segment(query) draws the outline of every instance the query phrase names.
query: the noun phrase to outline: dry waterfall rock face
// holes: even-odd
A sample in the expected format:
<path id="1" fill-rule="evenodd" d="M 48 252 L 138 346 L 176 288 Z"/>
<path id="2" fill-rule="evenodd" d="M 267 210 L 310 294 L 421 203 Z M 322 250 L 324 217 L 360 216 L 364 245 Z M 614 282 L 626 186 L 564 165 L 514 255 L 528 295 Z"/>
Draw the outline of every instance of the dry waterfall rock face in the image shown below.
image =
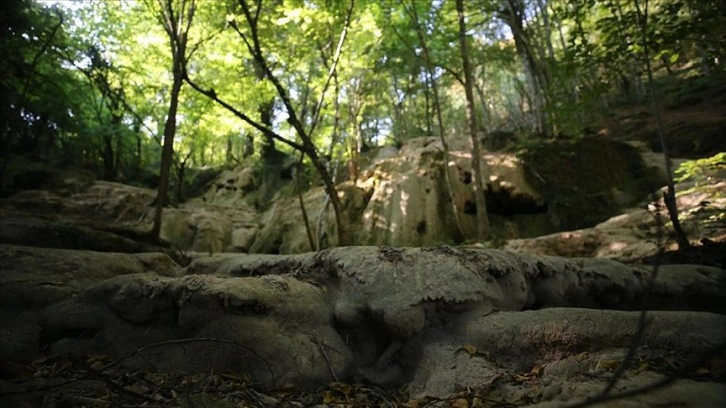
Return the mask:
<path id="1" fill-rule="evenodd" d="M 561 232 L 529 239 L 510 239 L 502 248 L 511 251 L 542 255 L 570 257 L 600 257 L 616 259 L 622 262 L 635 262 L 658 254 L 662 232 L 654 209 L 661 208 L 660 219 L 669 219 L 661 199 L 640 208 L 626 209 L 621 215 L 615 216 L 591 228 Z M 676 186 L 676 191 L 680 192 L 677 199 L 681 224 L 689 238 L 694 241 L 699 241 L 705 238 L 723 242 L 726 238 L 726 228 L 721 220 L 726 210 L 726 180 L 699 186 L 692 182 L 681 183 Z M 676 249 L 675 242 L 671 241 L 665 243 L 668 249 Z M 663 189 L 657 195 L 662 196 Z"/>
<path id="2" fill-rule="evenodd" d="M 164 254 L 127 255 L 3 246 L 0 252 L 2 275 L 3 357 L 22 351 L 27 362 L 42 347 L 64 354 L 107 354 L 121 359 L 129 369 L 153 368 L 167 371 L 204 372 L 211 368 L 249 375 L 268 387 L 289 384 L 311 389 L 331 381 L 365 381 L 388 387 L 406 386 L 412 396 L 446 396 L 462 388 L 489 384 L 510 401 L 529 396 L 532 401 L 568 401 L 594 394 L 604 384 L 616 360 L 622 357 L 637 325 L 639 300 L 651 270 L 603 259 L 569 259 L 529 255 L 473 247 L 453 248 L 445 246 L 420 248 L 348 247 L 291 256 L 230 254 L 198 255 L 187 268 L 178 267 Z M 653 308 L 638 356 L 643 361 L 660 361 L 667 355 L 681 356 L 684 362 L 710 353 L 726 339 L 726 272 L 717 268 L 689 265 L 660 266 L 658 281 L 646 307 Z M 648 368 L 628 373 L 621 386 L 633 388 L 665 375 L 663 371 Z M 535 382 L 501 380 L 531 371 L 536 365 L 544 370 Z M 724 386 L 710 381 L 701 392 L 714 396 Z M 21 347 L 21 341 L 32 341 L 32 347 Z M 25 321 L 10 317 L 22 312 Z"/>
<path id="3" fill-rule="evenodd" d="M 444 243 L 461 243 L 475 236 L 475 202 L 472 190 L 471 160 L 466 139 L 452 139 L 449 163 L 443 163 L 443 149 L 437 137 L 423 137 L 406 141 L 400 148 L 385 146 L 361 158 L 359 180 L 339 182 L 338 189 L 350 242 L 360 245 L 428 246 Z M 260 203 L 261 186 L 254 167 L 242 167 L 234 170 L 225 170 L 207 184 L 204 194 L 181 204 L 165 208 L 162 218 L 161 238 L 183 250 L 202 253 L 239 252 L 281 254 L 303 253 L 311 249 L 292 179 L 271 203 Z M 495 151 L 482 155 L 482 168 L 485 174 L 487 203 L 493 235 L 511 240 L 504 249 L 562 256 L 614 256 L 623 253 L 621 260 L 630 260 L 654 253 L 656 246 L 646 241 L 654 234 L 624 225 L 588 230 L 564 238 L 556 236 L 527 240 L 516 240 L 521 237 L 537 236 L 556 230 L 556 215 L 549 210 L 553 197 L 545 197 L 541 177 L 531 171 L 531 164 L 506 151 Z M 37 169 L 26 173 L 9 174 L 4 181 L 10 188 L 27 178 L 32 179 L 22 185 L 26 188 L 0 200 L 0 209 L 15 217 L 34 217 L 84 227 L 108 230 L 123 228 L 138 231 L 151 230 L 155 190 L 96 180 L 86 173 L 66 170 L 53 173 L 52 169 Z M 322 187 L 314 185 L 302 195 L 312 228 L 316 232 L 326 195 Z M 332 209 L 328 207 L 324 226 L 328 248 L 337 245 L 336 223 Z M 458 210 L 463 231 L 457 230 L 443 168 L 449 171 L 455 204 Z M 32 239 L 21 241 L 3 238 L 5 243 L 57 247 L 63 246 L 53 240 L 45 245 L 33 235 Z M 649 222 L 647 212 L 642 211 L 627 220 L 634 225 Z M 102 248 L 77 245 L 79 249 L 107 250 L 108 245 Z M 128 243 L 117 243 L 116 248 L 129 247 Z M 700 201 L 718 202 L 713 196 Z"/>
<path id="4" fill-rule="evenodd" d="M 3 228 L 0 234 L 3 243 L 44 247 L 87 249 L 105 251 L 139 252 L 153 250 L 105 231 L 114 230 L 149 231 L 152 225 L 155 190 L 93 179 L 92 175 L 79 171 L 55 171 L 47 170 L 42 173 L 45 182 L 36 189 L 21 190 L 0 201 Z M 250 173 L 243 171 L 240 177 L 245 180 L 241 185 L 212 185 L 206 197 L 163 210 L 161 238 L 183 250 L 202 252 L 244 251 L 250 248 L 258 227 L 259 213 L 241 201 L 232 203 L 235 198 L 249 191 Z M 220 179 L 230 179 L 230 174 L 226 171 Z M 22 173 L 16 177 L 27 178 L 27 174 Z"/>
<path id="5" fill-rule="evenodd" d="M 339 185 L 339 194 L 352 241 L 360 245 L 398 245 L 419 246 L 436 245 L 442 241 L 461 242 L 467 237 L 475 236 L 474 196 L 472 192 L 470 155 L 465 150 L 451 151 L 449 166 L 456 204 L 460 211 L 463 232 L 457 231 L 443 170 L 443 154 L 440 139 L 432 137 L 424 137 L 407 141 L 400 150 L 390 146 L 381 148 L 368 165 L 362 168 L 358 182 L 344 182 Z M 525 209 L 530 212 L 544 211 L 545 205 L 543 198 L 526 180 L 524 164 L 511 153 L 484 154 L 482 167 L 487 169 L 488 194 L 492 204 L 504 209 Z M 260 230 L 249 252 L 290 254 L 310 251 L 298 197 L 276 200 L 260 217 Z M 314 228 L 324 200 L 323 188 L 314 188 L 302 194 L 307 214 Z M 492 228 L 502 232 L 502 236 L 513 238 L 532 221 L 525 217 L 516 222 L 508 222 L 493 216 Z M 330 246 L 335 246 L 337 238 L 332 210 L 328 212 L 327 235 Z"/>

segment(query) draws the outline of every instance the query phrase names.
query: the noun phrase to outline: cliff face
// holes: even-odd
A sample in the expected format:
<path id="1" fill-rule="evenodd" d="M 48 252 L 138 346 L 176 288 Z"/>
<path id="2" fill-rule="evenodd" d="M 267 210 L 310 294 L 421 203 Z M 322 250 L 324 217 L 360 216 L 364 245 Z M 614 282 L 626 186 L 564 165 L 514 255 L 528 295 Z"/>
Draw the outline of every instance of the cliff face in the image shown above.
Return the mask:
<path id="1" fill-rule="evenodd" d="M 655 172 L 646 168 L 637 149 L 625 143 L 586 140 L 573 145 L 554 143 L 541 149 L 541 153 L 525 155 L 525 161 L 511 152 L 501 151 L 488 152 L 482 156 L 483 173 L 486 178 L 486 195 L 493 236 L 503 239 L 529 238 L 561 231 L 595 225 L 644 199 L 660 185 Z M 445 180 L 442 148 L 438 138 L 417 138 L 405 143 L 400 149 L 385 146 L 372 154 L 356 183 L 348 182 L 340 185 L 340 194 L 349 224 L 348 228 L 356 245 L 396 245 L 423 246 L 441 244 L 458 244 L 476 239 L 476 210 L 471 181 L 470 155 L 465 143 L 454 141 L 448 166 L 462 230 L 458 230 Z M 261 231 L 251 251 L 267 253 L 296 253 L 309 250 L 297 197 L 277 200 L 261 218 Z M 319 215 L 324 198 L 322 187 L 304 193 L 305 206 L 312 221 Z M 331 245 L 335 245 L 334 218 L 330 210 L 327 233 Z"/>
<path id="2" fill-rule="evenodd" d="M 449 166 L 456 205 L 460 212 L 462 231 L 458 231 L 444 176 L 443 154 L 440 142 L 435 138 L 418 138 L 404 144 L 400 150 L 393 147 L 384 147 L 372 156 L 369 164 L 362 169 L 360 178 L 356 183 L 346 182 L 339 186 L 349 232 L 357 245 L 398 245 L 423 246 L 447 243 L 460 243 L 475 237 L 475 209 L 471 183 L 470 153 L 462 150 L 453 150 Z M 545 214 L 546 207 L 541 195 L 526 182 L 524 164 L 511 153 L 494 153 L 484 155 L 483 169 L 488 178 L 487 198 L 492 204 L 492 225 L 496 235 L 514 237 L 518 236 L 518 223 L 526 224 L 526 216 L 520 220 L 516 216 L 518 210 L 523 214 Z M 292 197 L 278 200 L 261 217 L 262 228 L 252 248 L 252 252 L 275 253 L 296 253 L 309 250 L 298 199 Z M 324 201 L 323 188 L 314 188 L 304 194 L 305 206 L 313 226 Z M 331 245 L 336 245 L 334 217 L 330 209 L 327 236 Z"/>
<path id="3" fill-rule="evenodd" d="M 647 172 L 635 148 L 624 143 L 584 141 L 574 145 L 551 145 L 521 159 L 508 151 L 489 151 L 481 157 L 486 183 L 487 208 L 494 238 L 505 240 L 534 237 L 595 224 L 617 214 L 635 201 L 646 197 L 650 190 L 643 188 Z M 370 152 L 363 162 L 359 180 L 340 183 L 338 187 L 348 231 L 354 245 L 428 246 L 442 244 L 459 244 L 476 239 L 476 207 L 473 195 L 470 154 L 464 140 L 451 140 L 450 163 L 444 163 L 441 143 L 436 137 L 412 139 L 399 148 L 388 146 Z M 261 189 L 250 167 L 223 172 L 209 184 L 201 196 L 178 206 L 165 208 L 161 236 L 184 251 L 203 252 L 299 253 L 311 250 L 298 198 L 292 191 L 295 183 L 290 179 L 263 212 L 256 206 Z M 35 217 L 43 220 L 110 231 L 118 227 L 141 231 L 150 230 L 154 190 L 95 180 L 84 173 L 54 170 L 45 164 L 24 163 L 3 175 L 5 188 L 18 190 L 0 202 L 0 211 L 14 217 L 13 233 L 5 242 L 26 245 L 38 239 L 37 227 L 25 226 L 18 217 Z M 314 237 L 320 224 L 326 229 L 327 246 L 337 246 L 336 226 L 332 206 L 323 211 L 326 200 L 323 187 L 313 187 L 302 194 Z M 460 216 L 461 231 L 457 226 L 444 174 L 445 166 L 449 168 L 455 204 Z M 25 176 L 42 172 L 45 182 L 25 190 L 18 188 Z M 326 223 L 319 222 L 322 213 L 327 219 Z"/>

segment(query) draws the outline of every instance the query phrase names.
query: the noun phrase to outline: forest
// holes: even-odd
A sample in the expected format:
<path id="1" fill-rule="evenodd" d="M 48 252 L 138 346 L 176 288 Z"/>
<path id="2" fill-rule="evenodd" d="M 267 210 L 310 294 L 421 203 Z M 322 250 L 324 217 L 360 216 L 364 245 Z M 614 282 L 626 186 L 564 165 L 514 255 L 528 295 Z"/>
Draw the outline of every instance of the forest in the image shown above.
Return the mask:
<path id="1" fill-rule="evenodd" d="M 0 406 L 216 406 L 582 407 L 619 401 L 637 406 L 726 406 L 726 64 L 726 3 L 721 0 L 8 0 L 0 16 L 0 198 Z"/>
<path id="2" fill-rule="evenodd" d="M 553 139 L 572 140 L 598 134 L 597 124 L 623 104 L 649 101 L 662 83 L 696 77 L 707 83 L 723 71 L 722 54 L 726 40 L 722 1 L 549 1 L 545 0 L 469 1 L 70 1 L 40 2 L 15 0 L 3 12 L 2 68 L 2 154 L 19 154 L 90 169 L 101 179 L 157 188 L 163 199 L 183 200 L 196 169 L 244 164 L 256 166 L 260 174 L 278 171 L 287 157 L 299 157 L 303 178 L 323 182 L 336 215 L 341 211 L 335 190 L 334 168 L 345 167 L 351 180 L 357 178 L 361 153 L 374 147 L 426 136 L 438 136 L 443 142 L 457 134 L 495 146 L 516 135 L 517 148 L 527 152 Z M 479 217 L 478 237 L 487 237 L 486 217 Z M 475 190 L 486 189 L 480 174 L 473 174 Z M 472 143 L 472 160 L 478 160 L 480 143 Z M 476 193 L 478 208 L 487 208 L 482 194 Z"/>

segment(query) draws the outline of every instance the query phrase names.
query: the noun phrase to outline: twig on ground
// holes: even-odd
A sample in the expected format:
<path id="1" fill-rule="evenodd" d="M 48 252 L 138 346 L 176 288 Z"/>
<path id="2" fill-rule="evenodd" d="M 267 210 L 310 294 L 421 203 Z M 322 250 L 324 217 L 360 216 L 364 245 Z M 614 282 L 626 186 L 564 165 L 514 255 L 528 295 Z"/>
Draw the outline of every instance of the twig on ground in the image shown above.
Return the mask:
<path id="1" fill-rule="evenodd" d="M 339 380 L 335 372 L 330 358 L 326 350 L 325 349 L 325 345 L 318 339 L 313 337 L 313 341 L 317 344 L 320 351 L 328 366 L 330 372 L 334 380 L 334 381 L 339 382 Z"/>

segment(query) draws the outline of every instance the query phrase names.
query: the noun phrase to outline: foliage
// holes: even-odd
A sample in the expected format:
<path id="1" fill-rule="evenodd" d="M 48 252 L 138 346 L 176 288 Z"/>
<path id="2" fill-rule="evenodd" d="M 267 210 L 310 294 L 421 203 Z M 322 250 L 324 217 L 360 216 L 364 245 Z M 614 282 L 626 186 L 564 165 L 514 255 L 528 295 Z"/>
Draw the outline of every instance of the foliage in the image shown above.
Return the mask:
<path id="1" fill-rule="evenodd" d="M 710 157 L 694 160 L 689 160 L 680 164 L 679 168 L 675 170 L 675 181 L 680 182 L 693 181 L 697 185 L 712 181 L 715 178 L 722 178 L 726 173 L 726 153 L 722 152 Z"/>
<path id="2" fill-rule="evenodd" d="M 53 4 L 16 0 L 4 7 L 0 45 L 0 90 L 6 96 L 0 110 L 3 151 L 34 155 L 81 165 L 110 180 L 137 181 L 150 171 L 158 171 L 161 139 L 172 85 L 171 56 L 165 31 L 146 1 L 99 0 Z M 449 138 L 466 135 L 466 108 L 461 55 L 458 50 L 458 27 L 454 1 L 246 1 L 260 6 L 258 30 L 262 54 L 289 93 L 288 98 L 321 158 L 356 168 L 359 154 L 368 147 L 440 133 Z M 535 147 L 550 137 L 580 139 L 599 115 L 607 115 L 618 102 L 645 100 L 643 50 L 638 15 L 632 1 L 602 0 L 467 0 L 466 22 L 474 90 L 474 107 L 482 132 L 516 131 L 522 144 Z M 200 2 L 189 36 L 188 75 L 251 118 L 262 120 L 267 114 L 272 130 L 290 141 L 300 142 L 281 96 L 260 68 L 239 35 L 250 34 L 240 18 L 240 0 Z M 278 158 L 293 152 L 289 145 L 274 140 L 186 86 L 181 90 L 173 152 L 173 177 L 183 169 L 257 162 L 264 166 L 282 166 Z M 662 84 L 679 75 L 706 77 L 723 70 L 723 51 L 726 44 L 726 11 L 721 1 L 651 0 L 646 36 L 652 64 Z M 434 119 L 433 95 L 415 26 L 421 24 L 439 93 L 444 130 Z M 350 4 L 353 17 L 335 69 L 330 72 Z M 306 173 L 311 171 L 312 161 L 305 159 Z M 673 104 L 688 104 L 682 97 Z"/>

